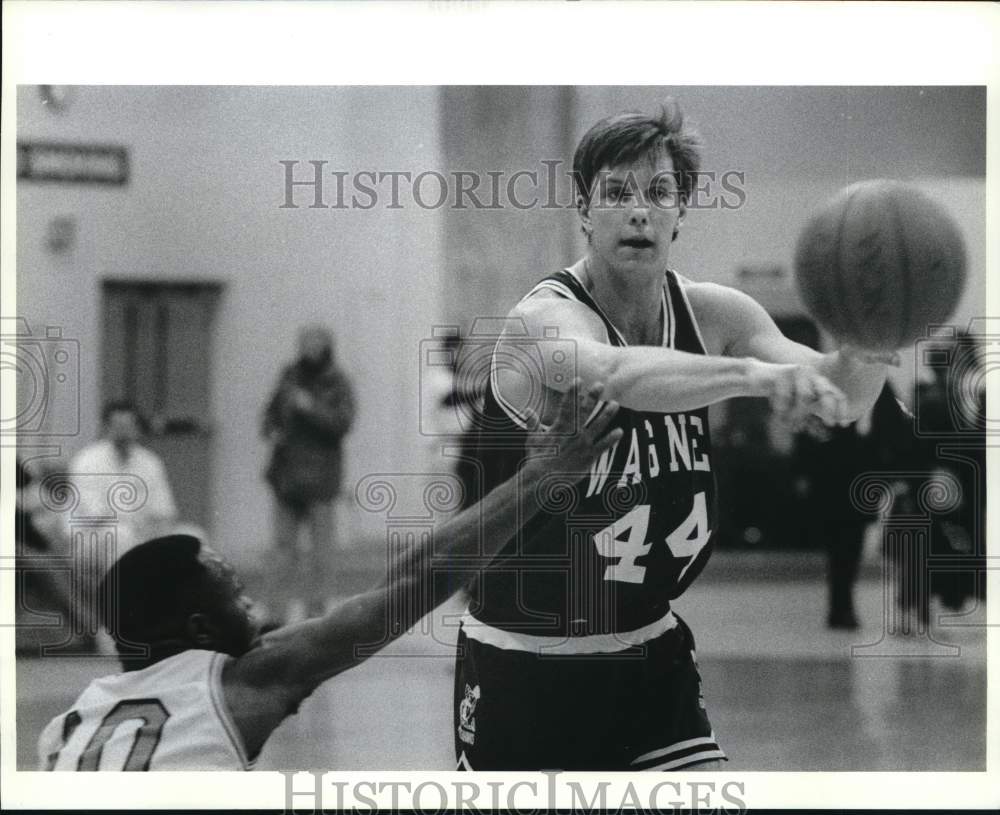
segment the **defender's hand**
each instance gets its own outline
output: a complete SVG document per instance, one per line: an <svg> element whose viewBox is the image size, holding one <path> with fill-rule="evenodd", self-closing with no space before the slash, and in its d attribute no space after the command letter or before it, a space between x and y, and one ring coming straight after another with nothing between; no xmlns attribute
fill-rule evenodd
<svg viewBox="0 0 1000 815"><path fill-rule="evenodd" d="M545 465L552 470L567 472L583 472L597 455L620 440L623 434L621 427L607 432L619 409L618 403L613 401L605 402L598 413L591 417L605 388L601 383L596 383L583 392L581 380L577 377L568 391L562 394L553 424L547 429L543 429L536 413L530 409L526 410L529 433L526 445L529 456L541 454L549 457Z"/></svg>
<svg viewBox="0 0 1000 815"><path fill-rule="evenodd" d="M808 365L767 363L755 361L751 364L751 392L769 399L778 418L793 429L801 428L810 415L818 416L825 424L831 426L848 424L847 399L844 393L814 368Z"/></svg>

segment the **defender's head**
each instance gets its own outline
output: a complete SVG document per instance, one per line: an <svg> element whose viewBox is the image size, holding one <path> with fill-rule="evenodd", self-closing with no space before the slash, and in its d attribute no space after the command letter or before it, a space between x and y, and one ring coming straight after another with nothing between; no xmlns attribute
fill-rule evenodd
<svg viewBox="0 0 1000 815"><path fill-rule="evenodd" d="M100 585L102 622L114 639L125 670L137 670L189 649L213 650L237 656L246 652L260 632L260 625L252 611L252 607L234 570L224 561L196 538L188 535L170 535L148 541L128 551L111 568ZM149 650L147 656L131 656L144 647Z"/></svg>
<svg viewBox="0 0 1000 815"><path fill-rule="evenodd" d="M609 224L594 220L595 211L612 209L623 213L631 203L645 207L647 219L644 224L628 223L634 233L641 231L654 232L662 228L666 235L646 235L655 241L665 237L668 243L677 237L679 226L696 184L701 157L701 140L695 132L685 125L683 115L676 103L669 99L657 117L635 112L623 113L599 121L584 136L575 151L573 173L582 228L592 245L597 238L611 239L605 233ZM633 215L626 212L626 220Z"/></svg>

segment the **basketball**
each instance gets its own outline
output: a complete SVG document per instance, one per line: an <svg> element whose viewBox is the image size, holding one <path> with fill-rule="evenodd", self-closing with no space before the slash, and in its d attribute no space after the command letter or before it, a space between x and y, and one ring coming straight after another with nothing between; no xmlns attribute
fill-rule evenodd
<svg viewBox="0 0 1000 815"><path fill-rule="evenodd" d="M913 343L918 337L925 336L928 325L945 322L953 312L965 286L966 256L962 235L953 218L940 204L910 185L890 180L874 180L851 184L823 205L809 220L798 238L795 256L795 281L807 309L820 325L839 340L872 351L891 351Z"/></svg>

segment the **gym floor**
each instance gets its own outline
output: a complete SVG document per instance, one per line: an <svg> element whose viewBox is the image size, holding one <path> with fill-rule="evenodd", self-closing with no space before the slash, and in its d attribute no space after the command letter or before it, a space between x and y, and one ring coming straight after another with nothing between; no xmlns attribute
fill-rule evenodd
<svg viewBox="0 0 1000 815"><path fill-rule="evenodd" d="M674 606L695 631L706 702L717 736L730 759L727 770L788 771L983 771L986 759L986 647L984 607L968 607L962 617L933 606L928 635L889 635L882 580L869 568L856 588L861 629L835 632L825 628L825 590L820 563L805 569L745 568L737 579L738 556L717 553L702 577ZM258 761L258 769L447 770L454 768L451 726L453 648L461 602L452 600L410 633L366 663L326 683L274 734ZM21 656L18 661L18 767L35 768L35 741L45 722L68 707L90 679L118 669L112 658L42 658ZM294 603L295 582L256 593Z"/></svg>

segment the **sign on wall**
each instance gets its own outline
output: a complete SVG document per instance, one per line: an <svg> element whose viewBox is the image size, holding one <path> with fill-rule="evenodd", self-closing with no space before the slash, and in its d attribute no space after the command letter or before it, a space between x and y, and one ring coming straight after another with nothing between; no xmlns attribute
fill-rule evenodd
<svg viewBox="0 0 1000 815"><path fill-rule="evenodd" d="M127 183L129 175L128 151L125 147L112 145L96 145L37 141L18 143L18 179L22 180L123 186Z"/></svg>

